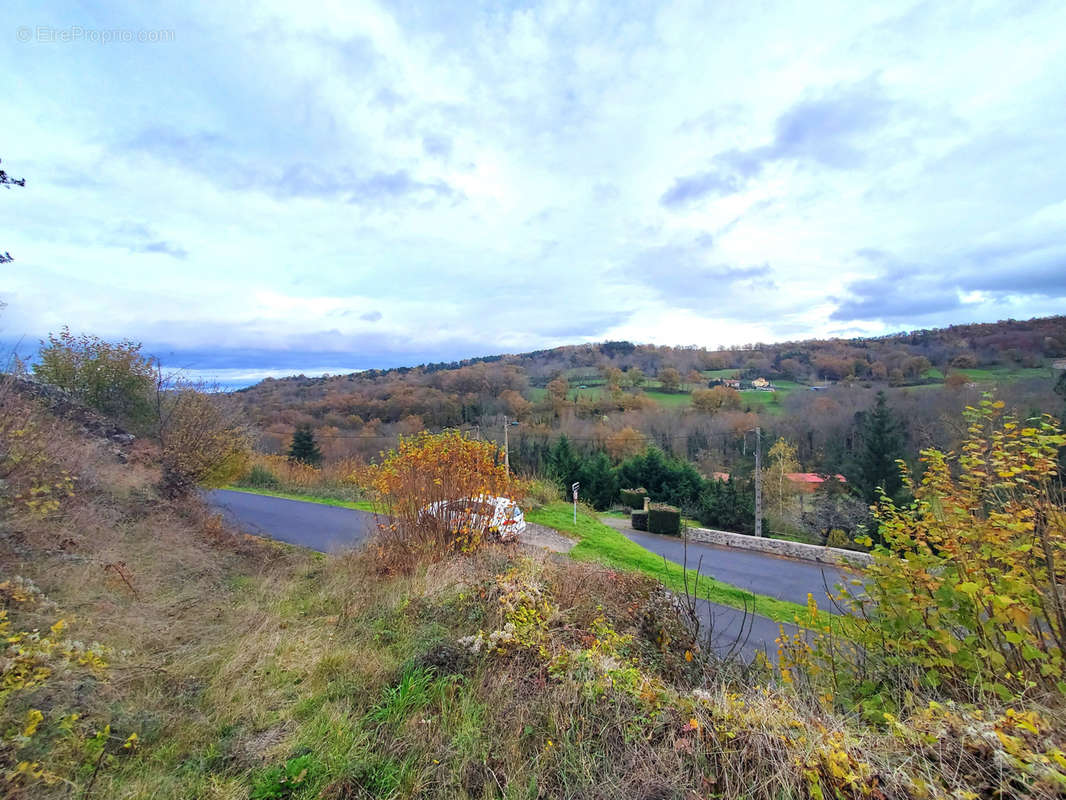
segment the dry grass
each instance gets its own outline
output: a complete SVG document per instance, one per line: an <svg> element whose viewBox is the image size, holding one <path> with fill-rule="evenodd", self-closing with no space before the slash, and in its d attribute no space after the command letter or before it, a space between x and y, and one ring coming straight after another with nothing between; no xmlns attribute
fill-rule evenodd
<svg viewBox="0 0 1066 800"><path fill-rule="evenodd" d="M363 500L366 494L353 480L353 475L360 474L365 467L365 462L357 458L344 458L326 461L319 468L291 460L283 456L254 453L250 458L247 472L237 481L237 485L296 494L306 494L321 498L351 501Z"/></svg>

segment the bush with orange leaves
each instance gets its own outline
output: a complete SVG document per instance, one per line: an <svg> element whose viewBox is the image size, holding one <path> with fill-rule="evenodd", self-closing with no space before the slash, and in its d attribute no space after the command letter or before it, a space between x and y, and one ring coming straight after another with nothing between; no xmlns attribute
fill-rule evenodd
<svg viewBox="0 0 1066 800"><path fill-rule="evenodd" d="M379 530L376 542L379 555L387 568L403 571L424 560L435 560L450 552L473 553L489 539L489 518L475 512L456 519L451 513L447 522L426 510L461 501L503 497L513 500L522 497L526 489L522 481L510 474L496 445L467 438L457 431L436 434L424 433L401 438L397 447L384 455L381 463L354 474L352 479L372 491Z"/></svg>

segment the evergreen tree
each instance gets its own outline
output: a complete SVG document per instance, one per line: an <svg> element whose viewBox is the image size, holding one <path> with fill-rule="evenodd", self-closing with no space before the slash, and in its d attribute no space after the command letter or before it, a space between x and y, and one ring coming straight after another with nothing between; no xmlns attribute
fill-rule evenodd
<svg viewBox="0 0 1066 800"><path fill-rule="evenodd" d="M725 481L717 480L706 482L704 490L700 496L698 515L701 522L709 527L734 532L749 534L754 534L754 491L750 483L739 484L731 478ZM768 521L764 519L764 532L769 531Z"/></svg>
<svg viewBox="0 0 1066 800"><path fill-rule="evenodd" d="M566 496L569 497L570 487L573 482L580 480L579 471L581 460L571 444L569 439L564 433L555 443L549 451L547 460L550 473L563 488Z"/></svg>
<svg viewBox="0 0 1066 800"><path fill-rule="evenodd" d="M643 486L655 502L663 502L693 511L698 507L700 495L706 483L696 469L690 464L668 456L657 447L649 447L642 453L627 459L620 466L617 473L621 484L632 487Z"/></svg>
<svg viewBox="0 0 1066 800"><path fill-rule="evenodd" d="M288 455L290 460L313 466L319 466L322 460L322 455L315 441L313 433L309 425L300 427L294 432Z"/></svg>
<svg viewBox="0 0 1066 800"><path fill-rule="evenodd" d="M611 464L606 452L600 451L594 455L584 458L578 470L578 479L581 483L580 497L598 510L608 510L617 498L619 488L617 475Z"/></svg>
<svg viewBox="0 0 1066 800"><path fill-rule="evenodd" d="M874 504L879 496L879 488L883 488L888 497L897 498L903 486L897 461L902 458L904 445L901 422L896 415L888 406L884 391L877 393L874 408L863 415L861 427L861 443L850 476L853 484L868 504Z"/></svg>

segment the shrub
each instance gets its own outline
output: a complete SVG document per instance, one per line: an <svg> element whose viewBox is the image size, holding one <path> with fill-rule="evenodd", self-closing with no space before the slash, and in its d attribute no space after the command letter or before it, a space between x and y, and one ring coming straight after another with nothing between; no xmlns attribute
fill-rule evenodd
<svg viewBox="0 0 1066 800"><path fill-rule="evenodd" d="M285 455L254 453L249 458L250 469L238 483L245 487L271 489L296 494L306 494L350 501L364 499L365 493L351 481L352 475L365 467L364 461L357 458L350 458L331 460L316 468L300 462L291 460ZM263 483L252 482L252 475L262 476Z"/></svg>
<svg viewBox="0 0 1066 800"><path fill-rule="evenodd" d="M62 499L73 495L74 479L61 465L62 441L56 434L55 422L42 412L36 403L19 392L14 378L0 375L0 512L13 511L39 517L48 515L58 509Z"/></svg>
<svg viewBox="0 0 1066 800"><path fill-rule="evenodd" d="M58 702L73 684L91 687L106 677L108 651L96 643L88 646L67 636L68 622L61 618L42 631L37 625L52 618L57 607L29 580L17 575L0 583L0 637L5 644L4 656L0 663L0 773L0 797L27 797L48 787L72 783L88 753L100 752L98 768L115 762L113 753L105 765L106 746L113 752L130 752L136 747L136 733L130 736L117 748L109 724L93 732L83 713L71 713Z"/></svg>
<svg viewBox="0 0 1066 800"><path fill-rule="evenodd" d="M472 553L480 548L488 538L491 519L477 508L479 498L502 497L513 499L523 497L526 489L523 483L514 478L500 461L494 443L471 440L454 431L437 434L424 433L401 438L397 448L387 453L380 465L372 465L356 477L375 493L375 510L378 516L378 554L389 569L407 570L423 559L435 560L450 552ZM445 513L425 513L433 507L447 509Z"/></svg>
<svg viewBox="0 0 1066 800"><path fill-rule="evenodd" d="M277 476L272 472L266 468L258 464L253 466L246 476L239 481L243 485L255 488L271 489L275 489L280 486L280 482Z"/></svg>
<svg viewBox="0 0 1066 800"><path fill-rule="evenodd" d="M847 535L843 530L834 528L829 531L827 535L825 544L827 547L840 548L848 548L853 546L853 544Z"/></svg>
<svg viewBox="0 0 1066 800"><path fill-rule="evenodd" d="M632 509L643 509L644 505L644 499L648 494L646 489L642 488L624 489L620 490L620 498L623 505Z"/></svg>
<svg viewBox="0 0 1066 800"><path fill-rule="evenodd" d="M527 492L524 499L525 507L543 507L560 499L559 485L550 480L538 478L527 481Z"/></svg>
<svg viewBox="0 0 1066 800"><path fill-rule="evenodd" d="M163 396L164 410L160 417L159 438L161 444L163 473L160 487L165 495L172 497L189 493L197 486L217 487L225 485L246 470L250 454L250 438L229 398L205 393L185 385Z"/></svg>
<svg viewBox="0 0 1066 800"><path fill-rule="evenodd" d="M37 363L33 366L34 375L41 381L61 388L88 406L137 426L147 425L152 415L152 397L157 382L152 362L141 354L141 345L127 340L113 344L89 335L74 336L65 326L59 335L50 334L47 343L42 341Z"/></svg>
<svg viewBox="0 0 1066 800"><path fill-rule="evenodd" d="M632 511L630 516L631 522L631 527L636 530L644 531L648 531L648 512L642 510L638 511Z"/></svg>
<svg viewBox="0 0 1066 800"><path fill-rule="evenodd" d="M654 533L672 535L678 535L681 531L681 514L678 508L661 504L652 504L647 513L647 531Z"/></svg>
<svg viewBox="0 0 1066 800"><path fill-rule="evenodd" d="M924 474L919 485L903 470L905 485L915 501L901 507L883 495L877 514L883 543L876 548L862 589L844 589L845 598L870 623L855 627L862 661L839 669L840 681L856 680L863 695L877 694L884 687L922 686L960 697L972 697L975 689L1009 699L1036 688L1066 693L1066 608L1062 588L1066 575L1066 513L1057 479L1057 452L1066 440L1050 417L1022 422L1003 412L1004 403L985 399L978 408L966 409L969 431L958 456L931 450L923 451Z"/></svg>

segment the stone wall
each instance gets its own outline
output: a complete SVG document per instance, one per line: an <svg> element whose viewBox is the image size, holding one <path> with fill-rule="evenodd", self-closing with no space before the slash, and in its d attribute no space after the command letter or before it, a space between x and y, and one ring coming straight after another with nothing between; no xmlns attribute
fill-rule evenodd
<svg viewBox="0 0 1066 800"><path fill-rule="evenodd" d="M702 528L687 528L690 541L700 542L720 546L759 552L809 561L837 565L849 565L861 567L870 563L873 559L867 553L790 541L734 533Z"/></svg>

